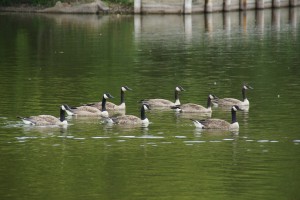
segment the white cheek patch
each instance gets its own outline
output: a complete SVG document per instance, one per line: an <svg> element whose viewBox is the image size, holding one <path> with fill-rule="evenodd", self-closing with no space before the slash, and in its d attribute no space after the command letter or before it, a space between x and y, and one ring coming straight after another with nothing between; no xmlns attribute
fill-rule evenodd
<svg viewBox="0 0 300 200"><path fill-rule="evenodd" d="M211 99L213 99L215 98L211 95L209 95L210 100Z"/></svg>
<svg viewBox="0 0 300 200"><path fill-rule="evenodd" d="M143 104L144 110L148 110L148 108L145 104L144 106Z"/></svg>
<svg viewBox="0 0 300 200"><path fill-rule="evenodd" d="M233 110L236 111L237 111L236 107L234 106L233 105Z"/></svg>
<svg viewBox="0 0 300 200"><path fill-rule="evenodd" d="M180 91L182 90L178 87L176 87L176 91Z"/></svg>
<svg viewBox="0 0 300 200"><path fill-rule="evenodd" d="M248 87L247 86L243 86L244 89L248 89Z"/></svg>
<svg viewBox="0 0 300 200"><path fill-rule="evenodd" d="M108 99L108 97L105 93L104 95L104 98L107 99Z"/></svg>
<svg viewBox="0 0 300 200"><path fill-rule="evenodd" d="M121 87L121 90L124 92L128 90L124 87Z"/></svg>
<svg viewBox="0 0 300 200"><path fill-rule="evenodd" d="M66 110L65 106L63 104L61 107L62 110Z"/></svg>

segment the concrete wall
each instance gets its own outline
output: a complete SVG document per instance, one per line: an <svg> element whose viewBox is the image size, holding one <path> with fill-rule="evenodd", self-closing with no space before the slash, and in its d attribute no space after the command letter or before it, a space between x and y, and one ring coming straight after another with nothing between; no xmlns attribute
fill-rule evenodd
<svg viewBox="0 0 300 200"><path fill-rule="evenodd" d="M277 7L300 6L300 0L134 0L135 13L163 13L184 14L199 13L208 12L206 13L213 12L239 10L262 9L274 7L275 8Z"/></svg>

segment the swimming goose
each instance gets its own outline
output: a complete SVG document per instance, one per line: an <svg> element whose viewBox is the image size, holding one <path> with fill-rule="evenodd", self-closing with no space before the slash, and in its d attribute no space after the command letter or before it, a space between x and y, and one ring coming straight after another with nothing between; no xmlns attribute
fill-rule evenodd
<svg viewBox="0 0 300 200"><path fill-rule="evenodd" d="M62 105L60 109L60 118L57 118L51 115L42 115L26 117L17 117L20 118L23 122L23 123L27 125L41 126L45 126L62 125L67 125L68 123L66 119L65 120L65 115L66 109L65 105Z"/></svg>
<svg viewBox="0 0 300 200"><path fill-rule="evenodd" d="M68 115L85 116L95 116L108 117L108 113L106 109L106 100L110 98L114 98L113 96L108 93L104 93L106 94L103 94L102 102L102 106L101 110L95 107L84 105L86 106L72 107L72 108L67 105L66 106L66 111Z"/></svg>
<svg viewBox="0 0 300 200"><path fill-rule="evenodd" d="M177 112L188 113L211 113L212 111L211 107L212 103L212 100L218 98L214 95L210 94L211 95L208 95L207 103L207 107L204 107L204 106L192 103L189 103L177 106L172 106L171 108L176 110Z"/></svg>
<svg viewBox="0 0 300 200"><path fill-rule="evenodd" d="M233 98L229 98L217 99L213 101L213 103L218 105L221 106L231 106L235 105L242 106L249 106L249 101L246 96L246 90L250 89L254 89L251 86L247 85L244 84L242 88L242 93L243 101Z"/></svg>
<svg viewBox="0 0 300 200"><path fill-rule="evenodd" d="M131 91L132 89L127 86L122 86L121 89L121 104L119 105L117 105L111 102L106 102L106 110L110 111L117 110L124 110L126 109L125 100L125 92L127 91ZM102 108L102 102L96 102L98 103L93 103L85 104L88 106L95 107L99 109L100 111Z"/></svg>
<svg viewBox="0 0 300 200"><path fill-rule="evenodd" d="M143 103L148 104L151 108L160 107L165 107L170 108L171 106L175 106L180 105L179 94L179 92L184 91L186 91L180 86L176 86L175 89L175 101L174 103L168 100L164 99L145 99L140 101Z"/></svg>
<svg viewBox="0 0 300 200"><path fill-rule="evenodd" d="M141 125L145 127L149 125L149 121L147 117L146 116L145 111L150 109L149 105L145 104L144 103L141 107L141 116L140 118L136 116L132 115L126 115L120 116L113 118L107 118L106 121L107 123L112 124L116 124L126 126L132 126Z"/></svg>
<svg viewBox="0 0 300 200"><path fill-rule="evenodd" d="M196 127L196 128L205 129L219 129L235 131L239 130L239 123L237 122L236 115L236 111L238 110L242 110L238 107L240 106L233 105L231 109L231 113L232 119L231 123L221 119L211 119L199 120L191 119Z"/></svg>

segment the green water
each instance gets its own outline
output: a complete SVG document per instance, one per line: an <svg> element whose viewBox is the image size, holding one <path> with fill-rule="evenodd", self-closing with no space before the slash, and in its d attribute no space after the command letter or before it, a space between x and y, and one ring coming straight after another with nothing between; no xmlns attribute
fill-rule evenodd
<svg viewBox="0 0 300 200"><path fill-rule="evenodd" d="M111 16L77 15L49 15L0 13L0 160L0 199L199 199L298 199L300 183L300 130L299 126L300 76L300 8L287 9L223 13L186 16L177 15ZM221 131L198 131L187 116L169 111L152 110L146 114L151 122L148 128L125 129L120 127L108 127L98 119L68 118L70 125L66 128L50 128L26 127L15 117L42 114L59 115L59 106L64 103L74 106L89 102L99 101L105 91L115 96L114 103L120 103L120 86L127 85L134 90L126 92L127 114L139 115L138 100L157 97L173 100L174 86L180 85L187 90L181 93L180 99L182 103L194 102L205 105L208 94L212 93L219 97L230 97L241 98L241 87L244 82L249 83L254 89L246 93L250 102L250 112L239 112L237 116L240 126L239 134ZM213 117L230 120L230 111L213 107Z"/></svg>

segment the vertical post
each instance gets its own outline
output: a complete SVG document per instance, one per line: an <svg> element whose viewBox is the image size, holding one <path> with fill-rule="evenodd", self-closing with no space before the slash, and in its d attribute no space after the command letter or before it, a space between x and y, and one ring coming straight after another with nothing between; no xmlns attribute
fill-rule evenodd
<svg viewBox="0 0 300 200"><path fill-rule="evenodd" d="M280 0L273 0L272 3L273 7L275 8L279 8L280 6Z"/></svg>
<svg viewBox="0 0 300 200"><path fill-rule="evenodd" d="M231 0L224 0L224 2L223 7L224 5L223 10L226 11L230 11L231 9Z"/></svg>
<svg viewBox="0 0 300 200"><path fill-rule="evenodd" d="M290 7L294 7L297 6L297 0L291 0L289 1Z"/></svg>
<svg viewBox="0 0 300 200"><path fill-rule="evenodd" d="M256 9L264 9L264 0L256 0Z"/></svg>
<svg viewBox="0 0 300 200"><path fill-rule="evenodd" d="M136 14L140 14L141 12L141 1L143 0L134 0L134 13Z"/></svg>
<svg viewBox="0 0 300 200"><path fill-rule="evenodd" d="M185 0L184 3L184 14L191 14L192 12L192 0Z"/></svg>
<svg viewBox="0 0 300 200"><path fill-rule="evenodd" d="M207 13L211 13L213 10L213 5L212 0L206 0L205 3L205 12Z"/></svg>
<svg viewBox="0 0 300 200"><path fill-rule="evenodd" d="M246 10L247 8L247 0L239 0L239 6L240 10Z"/></svg>

